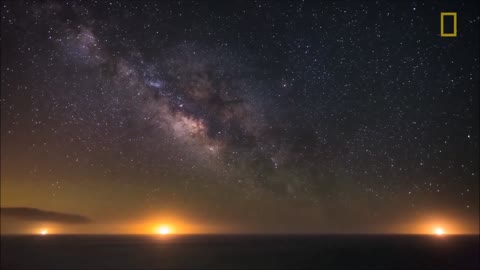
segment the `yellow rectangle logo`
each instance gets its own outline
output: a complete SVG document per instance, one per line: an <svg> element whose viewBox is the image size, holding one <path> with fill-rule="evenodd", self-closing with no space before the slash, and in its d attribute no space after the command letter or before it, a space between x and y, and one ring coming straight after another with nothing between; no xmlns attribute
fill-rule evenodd
<svg viewBox="0 0 480 270"><path fill-rule="evenodd" d="M457 13L455 12L441 12L440 17L440 33L441 37L456 37L457 35ZM453 17L453 32L449 33L445 33L444 30L444 19L446 16L450 16Z"/></svg>

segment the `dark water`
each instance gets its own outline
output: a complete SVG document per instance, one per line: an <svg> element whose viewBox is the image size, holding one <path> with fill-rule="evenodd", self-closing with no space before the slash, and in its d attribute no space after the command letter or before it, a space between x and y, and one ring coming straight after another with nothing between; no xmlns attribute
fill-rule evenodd
<svg viewBox="0 0 480 270"><path fill-rule="evenodd" d="M267 236L169 236L165 237L147 236L70 236L49 235L45 236L1 236L1 269L186 269L479 269L479 236L447 236L443 237L425 236Z"/></svg>

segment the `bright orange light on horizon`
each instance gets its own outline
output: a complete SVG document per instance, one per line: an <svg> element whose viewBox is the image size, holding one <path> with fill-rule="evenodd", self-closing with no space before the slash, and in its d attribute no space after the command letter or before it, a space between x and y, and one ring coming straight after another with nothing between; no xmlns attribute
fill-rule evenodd
<svg viewBox="0 0 480 270"><path fill-rule="evenodd" d="M405 223L396 225L395 227L392 226L393 230L399 231L403 233L412 234L418 234L440 236L453 235L474 234L478 234L478 230L470 223L465 222L462 217L444 214L445 215L435 214L430 214L422 217L416 217L412 218Z"/></svg>
<svg viewBox="0 0 480 270"><path fill-rule="evenodd" d="M434 230L434 232L437 236L441 236L445 234L445 233L444 229L440 227L436 227Z"/></svg>
<svg viewBox="0 0 480 270"><path fill-rule="evenodd" d="M46 229L42 229L41 231L40 229L40 234L43 235L47 235L48 234L48 230Z"/></svg>
<svg viewBox="0 0 480 270"><path fill-rule="evenodd" d="M171 233L171 231L170 227L163 225L164 226L159 226L161 227L157 228L157 233L162 235L166 235Z"/></svg>

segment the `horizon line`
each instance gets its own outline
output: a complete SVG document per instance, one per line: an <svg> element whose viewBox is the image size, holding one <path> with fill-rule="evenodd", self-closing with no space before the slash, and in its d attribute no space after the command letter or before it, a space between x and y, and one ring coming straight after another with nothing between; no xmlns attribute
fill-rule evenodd
<svg viewBox="0 0 480 270"><path fill-rule="evenodd" d="M158 236L162 237L177 236L296 236L336 236L393 236L434 236L438 237L459 236L480 236L480 232L474 233L447 233L440 236L433 233L238 233L232 232L234 233L173 233L166 235L162 235L154 233L50 233L47 235L43 235L36 233L0 233L0 237L3 236L40 236L47 237L48 235L67 236Z"/></svg>

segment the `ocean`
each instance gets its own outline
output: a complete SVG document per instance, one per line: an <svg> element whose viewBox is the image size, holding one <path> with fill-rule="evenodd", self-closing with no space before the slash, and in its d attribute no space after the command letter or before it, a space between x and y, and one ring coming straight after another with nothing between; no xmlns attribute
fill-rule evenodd
<svg viewBox="0 0 480 270"><path fill-rule="evenodd" d="M1 236L1 269L190 269L426 269L480 269L479 258L479 236L447 236L377 235L196 235L182 236L178 235L158 236L105 236L83 235L47 235L43 236Z"/></svg>

